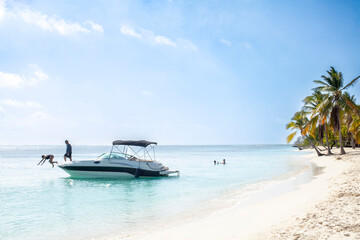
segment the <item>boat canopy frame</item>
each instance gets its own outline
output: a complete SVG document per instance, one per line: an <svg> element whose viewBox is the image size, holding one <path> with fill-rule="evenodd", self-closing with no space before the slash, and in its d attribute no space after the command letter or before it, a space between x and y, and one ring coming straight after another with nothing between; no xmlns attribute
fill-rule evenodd
<svg viewBox="0 0 360 240"><path fill-rule="evenodd" d="M121 145L135 146L142 147L146 147L150 145L157 145L157 142L152 142L144 140L116 140L112 142L114 146Z"/></svg>
<svg viewBox="0 0 360 240"><path fill-rule="evenodd" d="M156 142L152 142L144 140L115 140L117 141L113 141L113 145L111 149L110 155L110 157L112 153L116 153L114 150L114 148L118 150L118 151L126 156L129 156L129 158L134 157L136 158L133 160L142 161L154 161L156 160L155 151L155 147L157 144ZM153 156L153 158L150 153L152 150ZM130 155L129 153L129 149L131 153ZM123 146L121 151L121 146Z"/></svg>

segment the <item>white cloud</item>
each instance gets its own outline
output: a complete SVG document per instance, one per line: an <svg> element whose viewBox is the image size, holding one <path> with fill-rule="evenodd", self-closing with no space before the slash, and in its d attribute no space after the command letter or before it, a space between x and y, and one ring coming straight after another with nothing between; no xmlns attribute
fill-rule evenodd
<svg viewBox="0 0 360 240"><path fill-rule="evenodd" d="M144 41L153 45L163 45L170 46L175 48L179 47L185 49L193 50L197 50L198 49L196 45L189 40L185 39L178 38L176 41L168 37L160 35L156 35L154 32L144 29L135 30L135 29L131 27L126 25L122 25L120 29L121 33L125 36L128 36L143 40Z"/></svg>
<svg viewBox="0 0 360 240"><path fill-rule="evenodd" d="M51 120L56 120L41 110L45 109L40 103L33 101L20 101L13 99L5 99L0 101L0 125L5 126L12 128L19 129L19 127L29 126L33 126L37 125L42 124L46 121Z"/></svg>
<svg viewBox="0 0 360 240"><path fill-rule="evenodd" d="M36 85L43 81L47 80L48 78L47 74L42 71L37 65L33 64L28 66L28 68L27 73L22 75L11 73L0 72L0 88L19 88L25 86L29 86Z"/></svg>
<svg viewBox="0 0 360 240"><path fill-rule="evenodd" d="M31 108L40 108L42 107L41 104L38 103L33 101L29 101L23 102L11 99L6 99L4 100L0 100L0 104L4 106L10 107L21 108L26 108L24 107Z"/></svg>
<svg viewBox="0 0 360 240"><path fill-rule="evenodd" d="M218 41L225 45L230 46L232 45L231 41L225 39L221 39Z"/></svg>
<svg viewBox="0 0 360 240"><path fill-rule="evenodd" d="M46 113L41 111L38 111L34 113L31 116L31 118L34 120L48 120L52 118L47 114Z"/></svg>
<svg viewBox="0 0 360 240"><path fill-rule="evenodd" d="M35 108L42 108L42 105L36 102L32 101L28 101L24 104L28 107Z"/></svg>
<svg viewBox="0 0 360 240"><path fill-rule="evenodd" d="M238 46L243 47L241 48L251 49L254 47L251 45L252 44L246 41L244 41L239 43L238 42ZM230 41L226 39L222 38L223 39L219 39L219 42L230 47L234 44Z"/></svg>
<svg viewBox="0 0 360 240"><path fill-rule="evenodd" d="M132 28L128 26L122 26L120 30L123 35L128 36L134 37L140 39L142 38L142 35L139 33L138 33Z"/></svg>
<svg viewBox="0 0 360 240"><path fill-rule="evenodd" d="M0 72L0 88L4 87L5 88L17 88L23 85L24 85L25 82L22 77L16 74L15 74Z"/></svg>
<svg viewBox="0 0 360 240"><path fill-rule="evenodd" d="M94 21L86 21L84 24L90 25L93 30L98 32L103 33L104 31L102 26L93 22Z"/></svg>
<svg viewBox="0 0 360 240"><path fill-rule="evenodd" d="M182 38L178 39L178 45L185 49L194 50L194 51L198 50L197 46L189 40L185 39L180 39Z"/></svg>
<svg viewBox="0 0 360 240"><path fill-rule="evenodd" d="M34 110L24 111L23 109L20 111L16 111L12 110L8 111L4 111L0 110L0 122L2 126L6 126L6 128L12 129L16 131L20 131L22 132L28 130L25 128L32 127L44 127L44 124L50 123L51 124L57 122L57 119L53 117L42 111L32 111Z"/></svg>
<svg viewBox="0 0 360 240"><path fill-rule="evenodd" d="M5 0L0 0L0 22L5 15L5 8L6 10L5 5Z"/></svg>
<svg viewBox="0 0 360 240"><path fill-rule="evenodd" d="M35 85L48 79L48 75L41 70L36 64L33 64L29 65L29 74L27 78L29 80L27 81L28 85Z"/></svg>
<svg viewBox="0 0 360 240"><path fill-rule="evenodd" d="M0 123L1 121L1 120L6 119L6 113L4 109L0 106Z"/></svg>
<svg viewBox="0 0 360 240"><path fill-rule="evenodd" d="M148 97L153 97L154 95L154 93L150 91L146 90L145 90L141 92L141 95Z"/></svg>
<svg viewBox="0 0 360 240"><path fill-rule="evenodd" d="M199 129L203 129L208 128L204 125L200 124L195 124L194 127Z"/></svg>
<svg viewBox="0 0 360 240"><path fill-rule="evenodd" d="M7 100L2 100L0 101L2 105L13 107L23 107L24 105L23 103L15 100L9 99L5 99Z"/></svg>
<svg viewBox="0 0 360 240"><path fill-rule="evenodd" d="M243 41L245 42L241 42L240 45L241 46L248 49L252 49L253 47L249 42Z"/></svg>
<svg viewBox="0 0 360 240"><path fill-rule="evenodd" d="M12 19L20 19L29 24L40 28L45 31L58 33L61 35L70 35L76 33L89 33L93 31L98 32L104 32L102 26L91 21L85 21L83 24L74 22L66 21L60 17L55 15L51 16L35 11L24 5L18 4L13 4L13 8L6 8L4 0L0 0L0 20L8 15ZM88 28L84 25L88 25L91 27Z"/></svg>
<svg viewBox="0 0 360 240"><path fill-rule="evenodd" d="M162 45L160 44L169 45L175 47L177 47L177 44L169 39L169 38L162 36L155 36L155 41L156 43Z"/></svg>
<svg viewBox="0 0 360 240"><path fill-rule="evenodd" d="M17 12L17 15L23 19L24 21L28 23L36 26L39 27L45 31L56 32L60 33L62 35L66 35L71 34L77 32L88 33L91 31L86 28L82 26L78 23L69 23L57 16L49 17L46 15L42 14L38 12L35 12L29 9L22 9Z"/></svg>

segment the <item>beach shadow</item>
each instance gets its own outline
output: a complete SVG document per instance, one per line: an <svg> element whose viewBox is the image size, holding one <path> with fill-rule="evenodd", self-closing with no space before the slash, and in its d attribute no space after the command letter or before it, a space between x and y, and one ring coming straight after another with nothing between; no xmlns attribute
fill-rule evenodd
<svg viewBox="0 0 360 240"><path fill-rule="evenodd" d="M312 174L314 177L323 173L324 173L324 171L325 167L320 167L315 164L312 166Z"/></svg>

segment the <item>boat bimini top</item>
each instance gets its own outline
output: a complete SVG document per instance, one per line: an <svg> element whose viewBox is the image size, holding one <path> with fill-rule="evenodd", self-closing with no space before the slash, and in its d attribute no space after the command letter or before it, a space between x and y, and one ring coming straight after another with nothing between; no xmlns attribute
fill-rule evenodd
<svg viewBox="0 0 360 240"><path fill-rule="evenodd" d="M108 155L110 159L112 155L116 155L120 154L123 155L126 159L130 160L139 161L155 161L155 147L157 144L156 142L152 142L144 140L137 140L139 141L131 140L115 140L114 142L113 140L113 145L110 154Z"/></svg>

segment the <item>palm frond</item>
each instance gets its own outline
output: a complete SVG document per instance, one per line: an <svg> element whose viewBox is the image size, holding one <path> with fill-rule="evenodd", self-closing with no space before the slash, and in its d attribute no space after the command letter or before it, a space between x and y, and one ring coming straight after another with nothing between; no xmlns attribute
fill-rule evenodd
<svg viewBox="0 0 360 240"><path fill-rule="evenodd" d="M322 115L322 116L319 120L320 124L322 125L326 124L327 116L326 115Z"/></svg>
<svg viewBox="0 0 360 240"><path fill-rule="evenodd" d="M360 131L356 132L356 134L354 134L354 138L357 144L360 144Z"/></svg>
<svg viewBox="0 0 360 240"><path fill-rule="evenodd" d="M292 128L293 129L295 125L294 122L291 122L286 125L286 129Z"/></svg>
<svg viewBox="0 0 360 240"><path fill-rule="evenodd" d="M320 80L314 80L313 82L317 83L321 85L327 86L330 85Z"/></svg>
<svg viewBox="0 0 360 240"><path fill-rule="evenodd" d="M343 78L342 72L339 72L337 75L338 85L338 89L340 89L343 85L343 81L344 83Z"/></svg>
<svg viewBox="0 0 360 240"><path fill-rule="evenodd" d="M329 109L331 108L333 100L333 96L327 95L325 95L325 99L317 105L316 110L315 108L314 113L315 113L323 115L328 115L329 113Z"/></svg>
<svg viewBox="0 0 360 240"><path fill-rule="evenodd" d="M355 100L355 96L350 96L350 94L346 92L342 95L341 99L342 103L346 106L343 107L348 111L346 112L352 112L358 115L360 115L360 110L358 106L356 105Z"/></svg>
<svg viewBox="0 0 360 240"><path fill-rule="evenodd" d="M316 87L311 89L314 91L320 91L325 87Z"/></svg>
<svg viewBox="0 0 360 240"><path fill-rule="evenodd" d="M288 134L286 141L287 139L287 143L290 143L293 139L296 134L296 132L291 133L289 136Z"/></svg>
<svg viewBox="0 0 360 240"><path fill-rule="evenodd" d="M317 123L317 121L312 121L308 123L310 124L308 125L312 126L310 127L310 131L309 131L311 135L315 138L316 129Z"/></svg>
<svg viewBox="0 0 360 240"><path fill-rule="evenodd" d="M351 123L350 128L349 126L349 131L353 133L354 135L356 132L360 132L360 116L357 116L355 115L352 122Z"/></svg>
<svg viewBox="0 0 360 240"><path fill-rule="evenodd" d="M328 86L333 86L334 84L334 73L330 72L332 71L327 71L327 72L329 76L322 75L322 76L320 77L324 79Z"/></svg>
<svg viewBox="0 0 360 240"><path fill-rule="evenodd" d="M311 135L311 125L309 124L307 124L301 132L302 135L307 135L309 132Z"/></svg>
<svg viewBox="0 0 360 240"><path fill-rule="evenodd" d="M352 86L357 82L360 77L359 75L358 77L357 77L351 81L350 80L350 84L349 82L344 88L343 86L342 90L348 89L347 88Z"/></svg>

